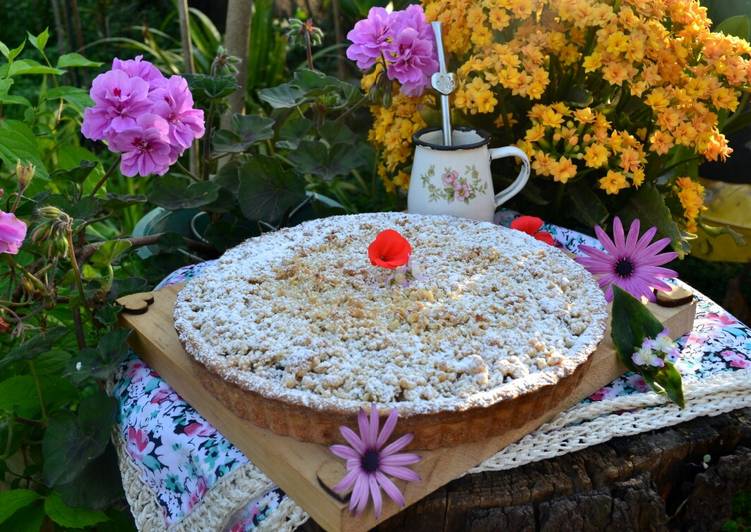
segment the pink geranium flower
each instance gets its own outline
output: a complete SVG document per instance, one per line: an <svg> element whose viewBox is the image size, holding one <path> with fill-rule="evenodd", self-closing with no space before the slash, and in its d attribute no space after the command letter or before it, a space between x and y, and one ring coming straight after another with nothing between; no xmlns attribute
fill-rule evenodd
<svg viewBox="0 0 751 532"><path fill-rule="evenodd" d="M396 409L392 409L379 434L379 418L377 406L372 405L369 418L362 408L358 414L359 436L348 427L340 426L340 432L349 445L334 445L330 447L331 452L346 461L347 472L340 482L332 489L339 493L345 493L352 487L349 510L361 514L372 497L376 517L380 517L382 509L381 489L397 504L403 507L405 503L402 493L388 476L408 481L420 480L419 475L407 467L418 462L421 457L410 453L398 453L412 441L414 435L406 434L384 447L395 428L398 415Z"/></svg>
<svg viewBox="0 0 751 532"><path fill-rule="evenodd" d="M5 253L13 255L17 254L26 236L27 231L27 227L26 223L19 219L12 213L7 213L0 210L0 253Z"/></svg>
<svg viewBox="0 0 751 532"><path fill-rule="evenodd" d="M640 221L636 218L632 223L626 236L620 218L614 217L612 241L599 225L595 227L596 235L606 251L604 252L586 245L580 246L580 250L588 255L575 259L598 278L600 287L605 289L606 300L612 301L613 297L612 285L616 285L636 298L644 296L651 301L656 300L652 288L660 290L670 290L670 286L661 279L676 278L677 272L660 266L678 257L675 252L658 253L670 243L669 237L651 242L657 231L656 227L651 227L639 238Z"/></svg>
<svg viewBox="0 0 751 532"><path fill-rule="evenodd" d="M203 110L193 108L193 99L185 79L179 76L173 76L165 80L161 88L156 89L151 97L154 101L153 112L167 120L169 127L169 139L174 149L180 153L189 147L194 139L202 137L205 131Z"/></svg>
<svg viewBox="0 0 751 532"><path fill-rule="evenodd" d="M353 43L347 50L348 58L355 61L361 70L370 69L381 56L385 62L387 79L400 81L402 93L411 96L419 96L430 82L430 76L438 70L433 34L421 6L411 5L404 10L388 13L385 9L378 7L371 8L367 18L356 23L355 27L346 36Z"/></svg>
<svg viewBox="0 0 751 532"><path fill-rule="evenodd" d="M117 70L125 72L130 78L139 78L149 83L150 88L154 89L161 85L166 80L163 75L152 63L143 60L140 54L133 59L127 60L122 60L118 58L113 59L112 70Z"/></svg>
<svg viewBox="0 0 751 532"><path fill-rule="evenodd" d="M427 40L433 43L435 38L433 31L430 25L426 20L424 11L421 5L417 4L411 4L403 10L393 12L393 32L398 35L402 31L407 28L411 28L416 30L420 39Z"/></svg>
<svg viewBox="0 0 751 532"><path fill-rule="evenodd" d="M136 125L119 133L110 140L110 147L113 151L123 153L119 169L123 175L131 177L136 175L147 176L152 174L163 175L175 161L169 141L169 125L165 119L154 114L146 114L139 117Z"/></svg>
<svg viewBox="0 0 751 532"><path fill-rule="evenodd" d="M107 141L111 151L124 154L120 164L121 172L126 176L158 174L162 176L192 143L194 139L202 137L205 131L203 110L193 108L194 102L186 80L179 76L164 77L154 65L138 56L131 60L113 59L112 69L94 79L90 93L95 105L85 110L82 131L87 138Z"/></svg>
<svg viewBox="0 0 751 532"><path fill-rule="evenodd" d="M417 30L412 28L405 28L397 34L393 42L389 47L386 56L388 61L387 72L390 79L396 79L401 85L401 92L409 96L419 96L430 83L430 76L438 70L438 63L434 57L435 51L432 41L425 39L421 39Z"/></svg>
<svg viewBox="0 0 751 532"><path fill-rule="evenodd" d="M346 54L349 59L355 61L360 70L366 70L372 67L381 55L393 35L391 27L393 20L390 14L383 7L373 7L369 10L367 18L357 22L352 30L346 36L353 44L348 47Z"/></svg>
<svg viewBox="0 0 751 532"><path fill-rule="evenodd" d="M137 118L151 109L152 103L148 98L149 84L141 78L131 78L125 72L118 70L113 70L99 75L94 80L90 94L96 105L86 109L81 130L84 136L93 140L100 140L107 139L111 134L120 132L136 125Z"/></svg>

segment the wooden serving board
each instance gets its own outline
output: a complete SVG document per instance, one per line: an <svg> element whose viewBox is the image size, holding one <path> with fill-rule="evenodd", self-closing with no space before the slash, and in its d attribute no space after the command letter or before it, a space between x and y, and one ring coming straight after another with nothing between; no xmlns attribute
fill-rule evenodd
<svg viewBox="0 0 751 532"><path fill-rule="evenodd" d="M330 531L366 531L401 510L385 496L383 514L376 520L371 508L357 518L348 512L347 503L334 497L323 485L330 486L345 474L343 464L331 454L325 446L298 441L255 426L234 414L201 385L204 368L189 358L182 347L174 330L172 314L176 296L183 285L173 285L156 292L130 295L118 301L133 312L121 314L122 324L135 330L129 340L133 349L173 387L179 394L242 451L321 526ZM625 369L618 361L608 332L592 357L591 364L572 394L549 410L539 413L538 417L500 437L458 446L425 451L408 449L421 455L422 461L413 467L423 479L419 482L406 484L396 481L403 491L407 506L411 505L537 428L557 414L584 399L623 373ZM675 338L691 330L696 308L695 301L682 306L670 308L649 304L650 309L670 331Z"/></svg>

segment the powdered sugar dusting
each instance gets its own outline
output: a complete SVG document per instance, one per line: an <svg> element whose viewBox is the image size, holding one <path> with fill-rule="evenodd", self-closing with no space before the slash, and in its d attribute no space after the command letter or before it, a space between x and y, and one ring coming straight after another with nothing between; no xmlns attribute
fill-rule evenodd
<svg viewBox="0 0 751 532"><path fill-rule="evenodd" d="M607 314L605 299L590 274L565 254L522 233L486 223L450 217L379 213L321 219L252 239L231 250L180 292L174 313L176 330L188 353L222 378L265 396L322 410L353 411L375 401L381 408L396 407L402 416L487 406L554 383L573 372L592 353L603 336ZM367 246L381 230L396 229L410 241L420 275L406 286L386 284L389 272L369 264Z"/></svg>

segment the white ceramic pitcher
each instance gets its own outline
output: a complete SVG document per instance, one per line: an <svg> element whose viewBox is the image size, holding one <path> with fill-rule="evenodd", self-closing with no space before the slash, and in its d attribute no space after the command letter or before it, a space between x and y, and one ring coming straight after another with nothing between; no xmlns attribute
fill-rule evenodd
<svg viewBox="0 0 751 532"><path fill-rule="evenodd" d="M408 195L408 212L421 214L445 214L492 222L496 208L520 192L527 182L530 172L529 159L523 151L513 146L488 149L489 135L481 130L459 127L453 130L453 146L444 146L441 128L427 128L416 133L413 137L415 152ZM512 184L498 194L494 193L490 167L490 160L513 156L519 158L523 164L521 170Z"/></svg>

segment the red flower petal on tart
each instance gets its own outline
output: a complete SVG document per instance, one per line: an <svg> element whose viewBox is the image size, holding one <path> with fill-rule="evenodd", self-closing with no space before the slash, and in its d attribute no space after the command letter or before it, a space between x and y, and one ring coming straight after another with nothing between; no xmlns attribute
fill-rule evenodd
<svg viewBox="0 0 751 532"><path fill-rule="evenodd" d="M375 239L368 247L368 254L371 262L374 266L378 266L390 269L395 269L408 263L412 250L412 248L408 241L399 233L392 229L388 229L379 233Z"/></svg>
<svg viewBox="0 0 751 532"><path fill-rule="evenodd" d="M554 239L551 233L544 231L539 231L533 235L535 239L542 241L550 245L555 245Z"/></svg>
<svg viewBox="0 0 751 532"><path fill-rule="evenodd" d="M533 235L539 231L543 224L543 220L537 217L524 215L513 220L510 228L521 231L530 235Z"/></svg>

